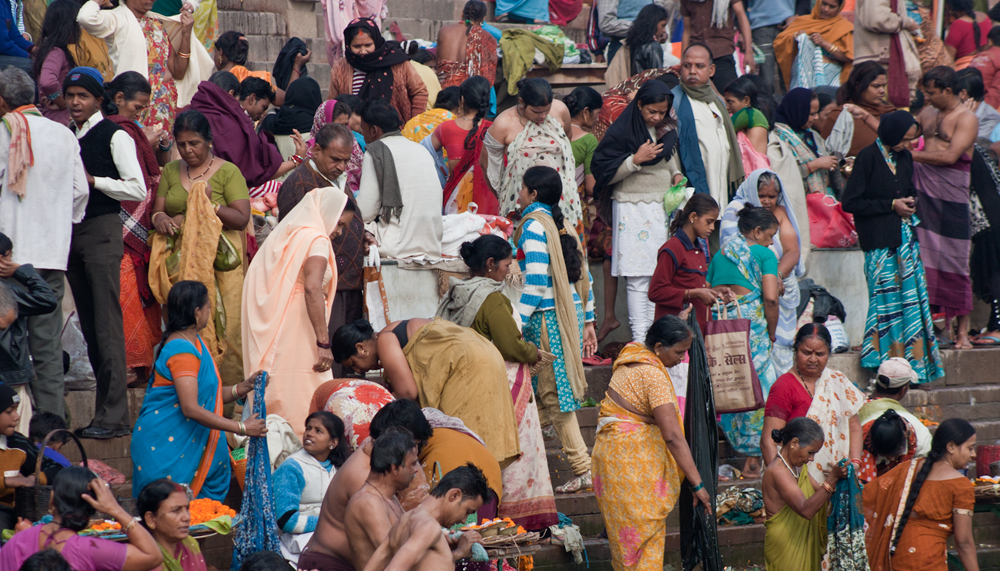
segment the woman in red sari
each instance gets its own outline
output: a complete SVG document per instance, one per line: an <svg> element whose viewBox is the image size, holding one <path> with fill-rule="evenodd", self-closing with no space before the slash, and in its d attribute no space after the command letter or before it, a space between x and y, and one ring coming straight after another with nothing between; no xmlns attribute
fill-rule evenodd
<svg viewBox="0 0 1000 571"><path fill-rule="evenodd" d="M437 70L442 88L461 85L466 79L478 75L486 78L492 88L495 80L497 61L497 41L490 33L483 29L482 24L487 14L486 4L479 0L470 0L464 7L462 17L463 23L452 24L443 27L438 35L437 46Z"/></svg>
<svg viewBox="0 0 1000 571"><path fill-rule="evenodd" d="M493 123L484 119L490 107L490 87L487 80L479 76L473 76L463 82L460 87L461 103L457 119L445 122L438 126L432 135L432 144L437 151L445 148L448 152L450 175L443 191L445 212L449 214L468 211L469 202L475 202L480 214L498 215L499 202L487 185L484 172L478 160L482 152L483 139L487 130Z"/></svg>

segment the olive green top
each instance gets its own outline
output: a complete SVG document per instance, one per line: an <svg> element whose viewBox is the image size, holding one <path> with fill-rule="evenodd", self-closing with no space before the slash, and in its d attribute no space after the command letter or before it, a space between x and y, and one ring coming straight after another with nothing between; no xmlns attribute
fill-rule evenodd
<svg viewBox="0 0 1000 571"><path fill-rule="evenodd" d="M226 206L237 200L250 200L247 184L238 167L224 160L222 166L206 181L211 189L211 203ZM165 209L168 216L174 216L185 213L188 193L181 184L180 177L181 160L171 162L164 166L162 172L156 197L164 197L166 201Z"/></svg>

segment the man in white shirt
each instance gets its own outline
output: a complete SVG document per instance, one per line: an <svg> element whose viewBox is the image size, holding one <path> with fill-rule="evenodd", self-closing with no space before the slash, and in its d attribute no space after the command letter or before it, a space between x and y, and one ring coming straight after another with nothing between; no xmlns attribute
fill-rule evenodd
<svg viewBox="0 0 1000 571"><path fill-rule="evenodd" d="M422 146L403 137L400 132L401 120L397 111L383 100L373 99L365 103L361 110L363 133L368 144L363 162L357 204L367 229L375 235L381 257L394 259L423 258L435 260L441 258L443 191L433 163Z"/></svg>
<svg viewBox="0 0 1000 571"><path fill-rule="evenodd" d="M120 263L124 253L120 215L120 200L140 201L146 198L145 184L134 141L130 135L113 122L104 118L100 108L110 103L100 72L93 68L78 67L70 70L63 84L63 91L71 117L70 125L80 144L80 151L90 189L89 201L82 221L74 226L66 278L70 283L97 383L95 415L90 425L79 433L81 437L104 439L128 435L130 431L127 392L124 329L120 301Z"/></svg>
<svg viewBox="0 0 1000 571"><path fill-rule="evenodd" d="M26 72L10 67L0 72L0 156L0 230L16 244L12 256L15 264L32 264L49 285L61 304L73 225L83 219L89 193L77 139L64 126L43 117L34 106L35 84ZM28 321L29 344L36 378L30 383L35 409L65 417L64 382L61 337L63 323L61 310L49 314L30 317ZM25 156L17 147L19 140L29 145L32 161L19 160Z"/></svg>

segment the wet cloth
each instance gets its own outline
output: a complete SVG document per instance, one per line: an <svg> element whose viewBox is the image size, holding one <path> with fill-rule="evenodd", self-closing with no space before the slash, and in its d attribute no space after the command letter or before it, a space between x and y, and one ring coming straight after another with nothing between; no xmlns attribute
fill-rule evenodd
<svg viewBox="0 0 1000 571"><path fill-rule="evenodd" d="M780 570L820 571L823 556L827 548L827 508L825 504L809 521L796 514L787 503L778 513L771 516L765 522L764 557L768 569ZM797 479L798 486L807 500L816 493L809 478L809 471L800 467ZM777 466L777 470L784 470L786 466Z"/></svg>
<svg viewBox="0 0 1000 571"><path fill-rule="evenodd" d="M926 459L916 458L898 466L864 487L863 496L865 519L867 524L866 541L871 571L889 571L893 569L909 569L927 571L946 568L947 540L953 533L953 517L958 513L971 517L975 502L974 485L964 476L947 480L925 480L904 529L898 532L897 523L915 476ZM900 537L895 554L890 558L890 543L897 531Z"/></svg>
<svg viewBox="0 0 1000 571"><path fill-rule="evenodd" d="M753 365L759 379L764 398L767 399L771 387L778 377L771 359L772 345L769 336L763 309L762 297L763 267L752 253L743 235L736 234L718 253L735 264L739 272L751 286L751 292L736 299L743 317L750 320L750 348ZM721 414L721 424L731 444L739 453L750 456L760 456L760 442L764 413L764 409L739 413ZM736 315L736 304L725 305L728 315ZM718 320L720 317L717 305L713 310L713 319ZM766 253L773 257L773 253L767 249Z"/></svg>
<svg viewBox="0 0 1000 571"><path fill-rule="evenodd" d="M420 328L402 349L416 384L420 406L436 408L446 414L460 419L481 438L503 469L520 455L517 428L503 358L492 343L470 329L437 318Z"/></svg>
<svg viewBox="0 0 1000 571"><path fill-rule="evenodd" d="M459 85L470 77L481 76L488 80L491 86L495 82L498 59L497 55L498 41L480 25L472 24L467 27L465 58L465 62L454 62L443 60L438 61L439 68L444 70L441 77L441 88Z"/></svg>
<svg viewBox="0 0 1000 571"><path fill-rule="evenodd" d="M557 70L562 64L565 53L564 47L546 39L526 29L512 28L503 31L499 43L501 51L504 55L503 62L503 72L508 84L508 95L518 95L517 82L533 68L536 49L544 55L546 63L550 72ZM542 3L538 0L525 0L531 2ZM499 6L496 13L502 13ZM547 9L546 16L540 19L547 20Z"/></svg>
<svg viewBox="0 0 1000 571"><path fill-rule="evenodd" d="M854 465L844 459L838 463L847 467L847 477L839 480L830 499L827 527L827 552L823 567L832 571L869 571L865 542L864 528L865 524L862 505L862 489L857 479Z"/></svg>
<svg viewBox="0 0 1000 571"><path fill-rule="evenodd" d="M683 473L670 453L657 424L648 424L618 404L608 395L601 402L596 439L593 454L593 482L594 492L607 529L615 568L647 571L662 569L667 517L678 501ZM630 343L619 354L609 386L621 395L640 412L649 413L657 407L672 405L679 424L683 425L671 377L657 357L640 343Z"/></svg>
<svg viewBox="0 0 1000 571"><path fill-rule="evenodd" d="M559 203L560 208L566 219L566 225L574 228L579 235L583 230L583 220L582 209L575 179L575 164L570 140L566 135L562 124L549 114L540 125L530 121L507 148L506 157L506 164L502 169L490 167L487 172L493 187L497 191L500 206L499 215L507 217L518 209L517 197L522 185L523 174L533 166L549 166L558 172L563 183L563 191ZM486 143L488 149L490 144L488 139ZM490 154L494 154L493 149L489 149Z"/></svg>
<svg viewBox="0 0 1000 571"><path fill-rule="evenodd" d="M309 406L308 397L324 382L332 379L332 372L315 372L312 367L320 358L307 306L303 266L310 257L323 257L327 264L322 286L325 299L324 324L329 316L336 292L337 280L337 263L329 236L334 232L348 199L345 193L336 187L312 190L272 231L251 264L246 275L242 308L243 346L243 366L246 371L266 370L274 376L268 388L268 411L284 418L295 428L297 436L302 437Z"/></svg>
<svg viewBox="0 0 1000 571"><path fill-rule="evenodd" d="M934 166L921 163L914 163L913 182L918 192L917 215L921 223L916 229L917 239L920 245L920 255L926 271L928 298L933 310L941 307L948 318L968 314L972 308L972 298L969 259L971 251L970 196L970 173L971 159L964 154L953 166Z"/></svg>
<svg viewBox="0 0 1000 571"><path fill-rule="evenodd" d="M188 484L196 497L223 500L228 492L231 477L229 451L220 431L189 420L178 406L179 399L175 383L180 377L193 377L197 379L199 405L217 415L222 415L223 401L220 377L208 347L199 334L197 347L185 339L170 340L160 351L132 434L131 451L134 466L133 477L135 497L149 483L157 479L169 477L173 482Z"/></svg>
<svg viewBox="0 0 1000 571"><path fill-rule="evenodd" d="M790 81L793 76L792 72L793 62L796 58L800 60L799 66L813 64L808 61L802 61L803 54L796 54L800 45L800 36L805 35L807 39L813 33L819 33L824 40L831 43L851 62L854 56L853 41L854 27L852 23L840 15L845 3L841 2L834 17L827 19L820 19L821 2L815 5L810 14L796 17L775 39L773 45L774 53L787 89L791 89ZM844 65L839 62L823 61L824 65L837 67L836 86L846 82L851 70L851 64ZM801 85L810 88L816 85L834 85L831 83L817 83L813 85ZM820 49L814 45L814 49Z"/></svg>

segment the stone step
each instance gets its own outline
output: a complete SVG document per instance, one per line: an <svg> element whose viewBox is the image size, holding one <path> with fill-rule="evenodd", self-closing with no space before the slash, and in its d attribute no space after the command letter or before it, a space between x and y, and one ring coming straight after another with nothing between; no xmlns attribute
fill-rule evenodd
<svg viewBox="0 0 1000 571"><path fill-rule="evenodd" d="M286 32L286 25L284 17L280 14L268 12L224 11L220 9L218 15L218 23L220 34L232 30L242 32L251 42L251 56L255 55L251 36L279 36L283 38Z"/></svg>
<svg viewBox="0 0 1000 571"><path fill-rule="evenodd" d="M460 21L465 2L461 0L422 0L420 1L396 1L391 3L388 8L389 16L386 21L409 18L432 19L444 21Z"/></svg>

